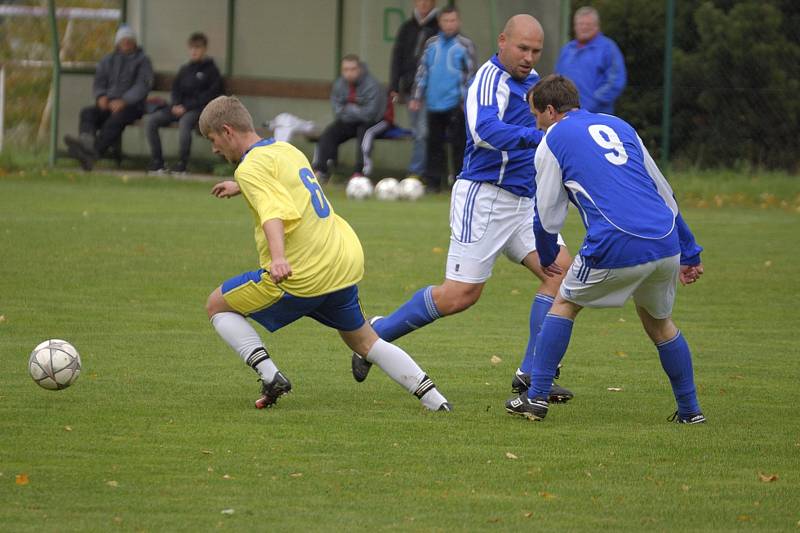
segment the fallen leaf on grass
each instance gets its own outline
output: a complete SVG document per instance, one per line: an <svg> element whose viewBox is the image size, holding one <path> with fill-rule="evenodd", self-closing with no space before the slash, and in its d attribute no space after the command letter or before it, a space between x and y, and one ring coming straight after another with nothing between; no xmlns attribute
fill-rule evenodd
<svg viewBox="0 0 800 533"><path fill-rule="evenodd" d="M6 319L5 315L0 315L0 323L2 323L6 321Z"/></svg>
<svg viewBox="0 0 800 533"><path fill-rule="evenodd" d="M300 472L296 472L294 473L290 473L289 476L294 478L298 478L303 476L304 475Z"/></svg>
<svg viewBox="0 0 800 533"><path fill-rule="evenodd" d="M439 254L443 253L443 248L439 247L433 247L432 249L432 253Z"/></svg>
<svg viewBox="0 0 800 533"><path fill-rule="evenodd" d="M496 365L502 362L502 358L496 355L492 355L490 359L491 364Z"/></svg>
<svg viewBox="0 0 800 533"><path fill-rule="evenodd" d="M557 498L554 494L545 491L541 491L537 494L541 497L546 500L549 500Z"/></svg>
<svg viewBox="0 0 800 533"><path fill-rule="evenodd" d="M208 455L213 454L213 451L211 450L207 450L205 449L200 451L202 452L200 453Z"/></svg>
<svg viewBox="0 0 800 533"><path fill-rule="evenodd" d="M29 482L29 478L27 474L23 473L21 474L17 474L15 478L15 483L18 485L27 485Z"/></svg>
<svg viewBox="0 0 800 533"><path fill-rule="evenodd" d="M227 509L223 509L221 512L221 514L226 515L233 515L235 512L235 510L231 508Z"/></svg>
<svg viewBox="0 0 800 533"><path fill-rule="evenodd" d="M510 459L514 460L518 459L518 456L510 452L506 452L505 455L508 459Z"/></svg>
<svg viewBox="0 0 800 533"><path fill-rule="evenodd" d="M742 514L737 516L737 521L749 521L751 520L750 516Z"/></svg>
<svg viewBox="0 0 800 533"><path fill-rule="evenodd" d="M121 517L117 516L116 515L113 519L113 523L114 522L118 524L122 523L123 519Z"/></svg>
<svg viewBox="0 0 800 533"><path fill-rule="evenodd" d="M64 426L64 430L68 432L70 432L74 429L71 426L67 425L68 426Z"/></svg>
<svg viewBox="0 0 800 533"><path fill-rule="evenodd" d="M760 480L761 481L766 483L773 482L779 479L777 474L765 474L759 471L758 476Z"/></svg>
<svg viewBox="0 0 800 533"><path fill-rule="evenodd" d="M222 477L223 479L230 480L234 478L228 474L224 474Z"/></svg>
<svg viewBox="0 0 800 533"><path fill-rule="evenodd" d="M109 486L115 488L119 486L119 485L118 481L114 480L110 480L105 483Z"/></svg>
<svg viewBox="0 0 800 533"><path fill-rule="evenodd" d="M684 484L682 485L681 486L681 490L685 492L688 492L690 488L688 485Z"/></svg>
<svg viewBox="0 0 800 533"><path fill-rule="evenodd" d="M607 390L613 392L621 392L623 389L620 387L608 387Z"/></svg>
<svg viewBox="0 0 800 533"><path fill-rule="evenodd" d="M519 295L520 293L521 292L517 289L512 289L510 292L511 295Z"/></svg>
<svg viewBox="0 0 800 533"><path fill-rule="evenodd" d="M617 320L622 323L626 322L627 321L623 318L621 317Z"/></svg>
<svg viewBox="0 0 800 533"><path fill-rule="evenodd" d="M526 518L530 518L533 517L534 512L525 512L523 516Z"/></svg>
<svg viewBox="0 0 800 533"><path fill-rule="evenodd" d="M627 353L626 353L622 351L618 351L614 353L616 354L615 355L621 358L626 358L628 357Z"/></svg>
<svg viewBox="0 0 800 533"><path fill-rule="evenodd" d="M764 266L767 268L768 268L772 266L772 261L768 260L764 262Z"/></svg>

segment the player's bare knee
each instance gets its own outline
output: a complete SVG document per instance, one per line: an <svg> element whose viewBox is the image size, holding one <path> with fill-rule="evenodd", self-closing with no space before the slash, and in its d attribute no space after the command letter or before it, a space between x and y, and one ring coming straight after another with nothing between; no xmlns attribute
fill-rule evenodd
<svg viewBox="0 0 800 533"><path fill-rule="evenodd" d="M216 314L225 310L224 301L222 298L220 289L218 288L211 293L209 295L206 302L206 311L209 319L213 317Z"/></svg>
<svg viewBox="0 0 800 533"><path fill-rule="evenodd" d="M450 286L444 287L438 298L435 297L435 303L438 310L443 316L449 315L461 312L469 308L477 302L481 293L481 286L462 285L454 286Z"/></svg>

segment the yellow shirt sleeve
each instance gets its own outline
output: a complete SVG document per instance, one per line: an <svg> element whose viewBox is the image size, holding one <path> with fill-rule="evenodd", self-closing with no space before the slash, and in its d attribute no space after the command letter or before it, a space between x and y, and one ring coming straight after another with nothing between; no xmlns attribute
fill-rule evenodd
<svg viewBox="0 0 800 533"><path fill-rule="evenodd" d="M301 219L301 214L297 211L289 192L279 181L275 173L275 165L273 160L265 158L259 162L258 168L250 168L255 165L241 165L235 174L236 180L243 194L258 215L260 225L269 220L278 218L284 221L287 233L293 228L293 222Z"/></svg>

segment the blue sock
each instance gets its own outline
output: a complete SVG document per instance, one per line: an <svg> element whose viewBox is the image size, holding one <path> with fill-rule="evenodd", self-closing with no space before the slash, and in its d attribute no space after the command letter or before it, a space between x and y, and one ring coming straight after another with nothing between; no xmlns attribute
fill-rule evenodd
<svg viewBox="0 0 800 533"><path fill-rule="evenodd" d="M532 304L529 318L530 326L529 340L524 357L519 367L522 372L526 374L530 374L533 366L534 352L537 338L542 328L542 325L546 316L553 304L554 298L544 294L537 293Z"/></svg>
<svg viewBox="0 0 800 533"><path fill-rule="evenodd" d="M537 339L531 374L531 386L528 391L528 397L532 399L538 396L548 398L556 370L567 349L573 328L573 321L569 319L548 313L544 320L541 331Z"/></svg>
<svg viewBox="0 0 800 533"><path fill-rule="evenodd" d="M701 412L696 395L696 390L693 378L693 370L690 349L680 330L673 339L656 345L659 353L661 363L670 380L677 404L679 415L683 417L696 414Z"/></svg>
<svg viewBox="0 0 800 533"><path fill-rule="evenodd" d="M381 339L390 342L430 323L441 317L433 299L432 292L433 286L429 286L416 292L411 299L389 315L377 321L372 326Z"/></svg>

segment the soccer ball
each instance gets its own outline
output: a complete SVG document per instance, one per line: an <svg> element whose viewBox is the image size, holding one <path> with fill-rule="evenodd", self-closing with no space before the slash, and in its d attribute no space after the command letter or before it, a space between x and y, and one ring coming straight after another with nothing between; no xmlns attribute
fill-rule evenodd
<svg viewBox="0 0 800 533"><path fill-rule="evenodd" d="M81 369L81 362L79 354L75 347L66 341L58 339L51 339L43 342L34 348L29 359L28 368L31 378L40 386L49 390L59 390L69 387L79 376Z"/></svg>
<svg viewBox="0 0 800 533"><path fill-rule="evenodd" d="M391 177L387 177L378 182L375 187L375 195L379 200L391 201L398 200L399 192L398 180Z"/></svg>
<svg viewBox="0 0 800 533"><path fill-rule="evenodd" d="M356 176L349 180L346 187L346 194L349 199L362 200L370 197L373 192L373 186L371 180L364 176Z"/></svg>
<svg viewBox="0 0 800 533"><path fill-rule="evenodd" d="M401 199L412 201L416 201L424 195L425 188L422 182L418 179L414 177L409 177L400 181L399 186L399 195Z"/></svg>

